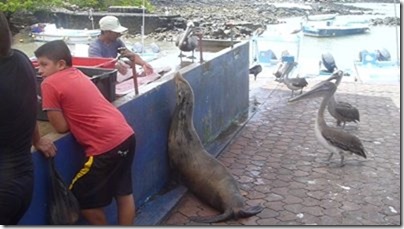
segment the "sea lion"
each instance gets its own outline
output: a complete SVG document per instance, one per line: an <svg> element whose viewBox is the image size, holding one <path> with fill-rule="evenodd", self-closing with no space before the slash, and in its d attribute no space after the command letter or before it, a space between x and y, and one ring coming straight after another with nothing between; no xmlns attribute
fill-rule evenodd
<svg viewBox="0 0 404 229"><path fill-rule="evenodd" d="M171 122L168 141L168 150L169 160L171 168L179 174L186 187L199 198L206 202L214 208L222 212L220 215L208 217L191 217L191 221L208 223L224 221L229 219L249 217L262 211L263 207L259 205L244 209L245 205L244 199L241 194L237 182L223 164L205 150L195 129L193 123L194 94L190 85L178 71L175 76L176 94L176 107Z"/></svg>

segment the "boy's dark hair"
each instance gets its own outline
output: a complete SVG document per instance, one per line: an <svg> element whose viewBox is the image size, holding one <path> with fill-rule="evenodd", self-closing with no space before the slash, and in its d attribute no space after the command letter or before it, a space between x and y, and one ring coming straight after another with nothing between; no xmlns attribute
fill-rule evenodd
<svg viewBox="0 0 404 229"><path fill-rule="evenodd" d="M45 57L55 62L60 61L58 60L63 60L65 61L67 66L70 67L72 66L72 56L70 51L68 47L64 41L62 40L55 40L46 43L39 47L34 53L37 58L40 57Z"/></svg>

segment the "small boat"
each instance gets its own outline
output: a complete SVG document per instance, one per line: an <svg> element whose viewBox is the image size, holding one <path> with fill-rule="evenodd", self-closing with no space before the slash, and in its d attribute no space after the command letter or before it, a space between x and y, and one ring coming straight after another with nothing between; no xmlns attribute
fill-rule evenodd
<svg viewBox="0 0 404 229"><path fill-rule="evenodd" d="M388 50L384 49L379 49L372 52L365 50L359 51L359 60L354 60L354 68L358 77L361 82L368 83L382 83L391 84L400 83L400 65L399 61L391 60L390 54Z"/></svg>
<svg viewBox="0 0 404 229"><path fill-rule="evenodd" d="M296 33L288 32L290 33L279 32L280 30L274 31L266 31L263 35L258 37L256 36L251 39L251 44L250 48L252 60L251 61L266 67L276 66L278 64L282 62L281 57L285 54L292 55L296 59L298 59L300 47L300 42L301 38L300 33Z"/></svg>
<svg viewBox="0 0 404 229"><path fill-rule="evenodd" d="M321 14L317 15L307 15L306 17L307 21L320 21L331 20L335 19L338 14Z"/></svg>
<svg viewBox="0 0 404 229"><path fill-rule="evenodd" d="M31 26L31 35L35 41L43 42L47 42L55 40L64 40L68 44L88 44L99 36L101 32L99 29L90 29L92 30L84 29L71 29L57 28L55 24L49 23L40 23Z"/></svg>
<svg viewBox="0 0 404 229"><path fill-rule="evenodd" d="M314 22L309 22L303 25L303 33L305 36L322 37L329 37L344 36L349 35L362 34L370 31L369 25L365 23L353 22L345 22L341 23L336 21L326 20L328 21Z"/></svg>

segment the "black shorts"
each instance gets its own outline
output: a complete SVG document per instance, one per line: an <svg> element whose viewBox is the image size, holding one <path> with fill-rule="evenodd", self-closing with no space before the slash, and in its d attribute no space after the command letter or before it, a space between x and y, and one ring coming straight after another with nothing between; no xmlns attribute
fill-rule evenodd
<svg viewBox="0 0 404 229"><path fill-rule="evenodd" d="M132 135L118 146L106 153L100 155L88 157L83 167L76 175L73 179L72 183L69 188L70 188L78 200L81 209L88 209L104 207L110 204L115 196L122 196L132 194L132 164L135 154L136 140L135 135Z"/></svg>

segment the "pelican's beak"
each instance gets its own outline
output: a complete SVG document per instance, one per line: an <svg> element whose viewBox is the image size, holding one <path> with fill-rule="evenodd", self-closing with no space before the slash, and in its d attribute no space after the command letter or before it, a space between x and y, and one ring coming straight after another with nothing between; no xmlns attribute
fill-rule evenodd
<svg viewBox="0 0 404 229"><path fill-rule="evenodd" d="M341 70L337 70L339 71L334 72L330 77L325 80L320 82L313 86L313 88L317 87L318 86L324 82L324 81L328 81L331 82L332 80L336 80L337 83L339 79L343 76L343 72Z"/></svg>
<svg viewBox="0 0 404 229"><path fill-rule="evenodd" d="M327 79L326 80L326 81L330 81L335 79L336 80L341 77L343 76L343 72L340 70L339 70L335 72Z"/></svg>
<svg viewBox="0 0 404 229"><path fill-rule="evenodd" d="M331 90L334 90L333 94L335 92L336 88L336 86L334 83L327 81L322 81L314 86L312 89L300 95L295 97L288 100L288 102L293 102L309 98L315 98L323 96L326 94L330 93Z"/></svg>

